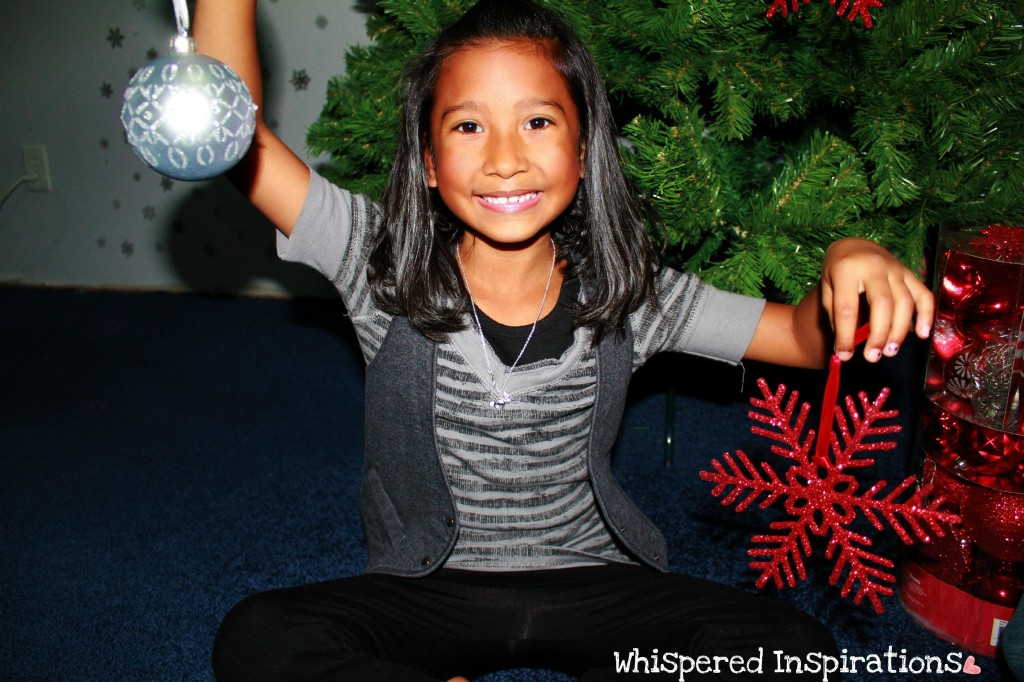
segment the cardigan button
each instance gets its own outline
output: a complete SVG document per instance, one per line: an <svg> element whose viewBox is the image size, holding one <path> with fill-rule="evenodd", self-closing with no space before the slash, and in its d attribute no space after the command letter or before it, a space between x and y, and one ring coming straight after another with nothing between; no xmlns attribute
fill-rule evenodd
<svg viewBox="0 0 1024 682"><path fill-rule="evenodd" d="M449 516L445 518L445 524L447 527L451 527L455 525L455 519Z"/></svg>
<svg viewBox="0 0 1024 682"><path fill-rule="evenodd" d="M429 556L425 557L421 560L421 565L424 566L429 566L431 563L431 559Z"/></svg>

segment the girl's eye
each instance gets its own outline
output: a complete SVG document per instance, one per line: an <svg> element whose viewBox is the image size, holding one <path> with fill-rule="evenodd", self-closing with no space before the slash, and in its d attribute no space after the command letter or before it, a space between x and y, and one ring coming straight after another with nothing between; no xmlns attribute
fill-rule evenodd
<svg viewBox="0 0 1024 682"><path fill-rule="evenodd" d="M480 131L480 127L477 123L470 121L460 123L454 127L455 131L463 133L471 134L476 133Z"/></svg>
<svg viewBox="0 0 1024 682"><path fill-rule="evenodd" d="M548 126L552 123L549 119L542 117L536 117L529 120L527 124L527 128L531 130L537 130L542 129Z"/></svg>

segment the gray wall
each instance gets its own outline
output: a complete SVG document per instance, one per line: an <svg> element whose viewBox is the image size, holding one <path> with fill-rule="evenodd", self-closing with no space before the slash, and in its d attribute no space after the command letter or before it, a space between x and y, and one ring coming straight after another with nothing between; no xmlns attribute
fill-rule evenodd
<svg viewBox="0 0 1024 682"><path fill-rule="evenodd" d="M327 292L324 284L309 270L279 263L273 255L273 229L222 178L194 183L168 180L146 167L125 142L119 118L123 91L133 71L158 54L163 54L175 32L172 0L44 0L6 4L0 28L0 193L24 175L21 145L46 144L54 191L42 194L19 187L0 211L0 283L124 289L315 295ZM352 0L264 0L260 4L260 37L267 76L265 114L280 136L299 153L305 152L305 128L316 119L325 101L328 78L344 70L343 53L348 45L365 41L365 3Z"/></svg>

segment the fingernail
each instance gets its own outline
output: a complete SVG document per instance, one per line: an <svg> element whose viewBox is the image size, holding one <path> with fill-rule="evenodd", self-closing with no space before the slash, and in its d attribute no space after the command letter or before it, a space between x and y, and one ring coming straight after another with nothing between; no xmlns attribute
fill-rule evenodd
<svg viewBox="0 0 1024 682"><path fill-rule="evenodd" d="M876 362L881 359L882 353L879 349L875 348L876 349L870 349L865 351L865 358L870 362Z"/></svg>
<svg viewBox="0 0 1024 682"><path fill-rule="evenodd" d="M837 351L836 355L842 362L848 361L852 359L853 355L852 351Z"/></svg>
<svg viewBox="0 0 1024 682"><path fill-rule="evenodd" d="M899 349L899 345L895 343L889 343L885 348L884 353L888 356L894 356L898 353Z"/></svg>
<svg viewBox="0 0 1024 682"><path fill-rule="evenodd" d="M931 326L923 326L918 333L919 337L926 338L930 336L931 332Z"/></svg>

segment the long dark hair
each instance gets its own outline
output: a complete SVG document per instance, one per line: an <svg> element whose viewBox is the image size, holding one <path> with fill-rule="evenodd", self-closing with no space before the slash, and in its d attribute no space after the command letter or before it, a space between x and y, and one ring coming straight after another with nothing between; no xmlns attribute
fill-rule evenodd
<svg viewBox="0 0 1024 682"><path fill-rule="evenodd" d="M468 303L452 253L452 245L464 229L427 185L423 154L429 143L429 121L435 85L445 59L461 49L483 43L529 40L545 47L554 67L563 76L580 114L580 149L585 149L583 178L574 200L552 228L561 253L569 255L574 271L583 285L584 299L574 310L577 325L593 327L598 338L623 325L626 319L651 293L653 286L653 254L642 220L647 214L625 176L619 161L615 125L602 78L593 59L573 30L556 14L528 0L481 0L455 23L440 32L406 68L403 81L404 100L398 149L383 201L383 219L369 258L369 276L374 298L385 311L406 316L423 333L433 338L462 328Z"/></svg>

